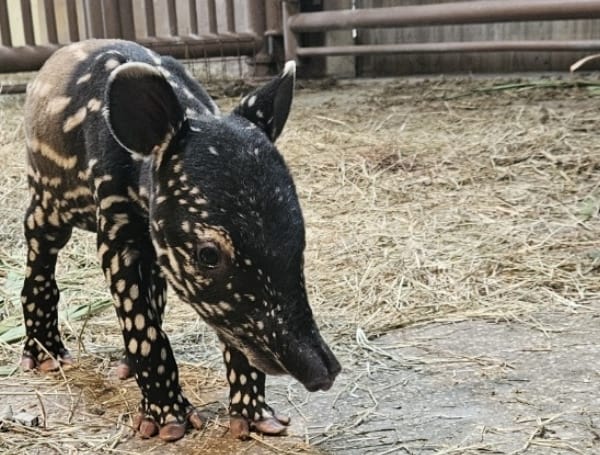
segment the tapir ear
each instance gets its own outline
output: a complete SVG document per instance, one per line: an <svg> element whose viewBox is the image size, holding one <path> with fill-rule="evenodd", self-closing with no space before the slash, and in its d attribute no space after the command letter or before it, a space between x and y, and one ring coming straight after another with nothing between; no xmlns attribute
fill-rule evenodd
<svg viewBox="0 0 600 455"><path fill-rule="evenodd" d="M281 133L289 114L293 96L295 77L295 61L288 61L285 66L283 71L280 75L269 82L243 98L241 102L233 112L249 120L260 128L264 130L268 137L274 142Z"/></svg>
<svg viewBox="0 0 600 455"><path fill-rule="evenodd" d="M110 75L105 97L107 108L105 114L112 134L117 141L130 152L144 156L148 156L152 153L160 153L166 149L174 136L180 129L184 119L183 110L171 86L158 69L148 64L137 62L130 62L117 67Z"/></svg>

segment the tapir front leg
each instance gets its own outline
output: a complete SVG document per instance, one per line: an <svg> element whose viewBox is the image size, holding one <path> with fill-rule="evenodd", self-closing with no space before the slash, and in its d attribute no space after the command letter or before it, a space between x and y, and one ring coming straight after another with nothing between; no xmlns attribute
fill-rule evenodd
<svg viewBox="0 0 600 455"><path fill-rule="evenodd" d="M152 273L156 259L146 226L142 221L135 219L135 210L128 206L130 202L119 196L103 196L98 215L98 250L103 270L110 287L122 331L128 358L135 377L143 395L140 407L140 414L136 421L136 426L142 437L150 437L157 433L164 440L177 440L184 435L187 421L197 428L203 426L200 416L184 396L180 387L177 367L168 338L161 328L162 308L157 308L155 299L150 298L159 283L160 287L164 284Z"/></svg>
<svg viewBox="0 0 600 455"><path fill-rule="evenodd" d="M264 434L277 435L284 434L290 421L289 417L276 414L272 408L265 401L265 374L251 366L247 358L238 350L225 344L223 350L223 355L226 367L227 379L230 386L230 402L229 406L230 420L230 432L235 438L246 439L249 435L250 429Z"/></svg>
<svg viewBox="0 0 600 455"><path fill-rule="evenodd" d="M167 293L167 285L166 280L158 264L156 262L149 264L142 264L142 267L149 267L151 271L142 273L142 277L150 275L151 279L150 285L147 287L149 295L149 299L150 305L158 321L158 326L162 326L162 319L166 303ZM134 376L134 361L127 348L126 348L117 368L116 374L119 379L124 380Z"/></svg>

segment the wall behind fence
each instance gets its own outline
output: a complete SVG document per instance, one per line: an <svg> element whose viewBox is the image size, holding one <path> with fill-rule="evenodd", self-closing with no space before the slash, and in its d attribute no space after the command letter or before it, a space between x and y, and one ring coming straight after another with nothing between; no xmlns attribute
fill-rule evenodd
<svg viewBox="0 0 600 455"><path fill-rule="evenodd" d="M365 56L355 57L355 74L359 76L391 76L405 74L472 72L568 71L570 64L590 53L574 52L517 52L422 54ZM372 44L504 40L577 40L600 39L600 20L575 20L441 26L412 27L393 29L369 29L357 30L356 44ZM356 6L360 8L370 8L390 6L419 5L437 3L449 3L457 0L357 0ZM586 69L600 69L600 62L596 61L586 65ZM338 67L336 69L347 72L349 67ZM346 7L350 9L352 2L348 0Z"/></svg>

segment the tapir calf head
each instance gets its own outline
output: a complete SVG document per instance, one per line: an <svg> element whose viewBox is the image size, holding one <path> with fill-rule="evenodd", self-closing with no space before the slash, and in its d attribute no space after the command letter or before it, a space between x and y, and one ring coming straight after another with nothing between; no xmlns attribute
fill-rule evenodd
<svg viewBox="0 0 600 455"><path fill-rule="evenodd" d="M105 97L106 115L110 131L118 143L136 156L151 160L150 218L152 238L162 269L179 296L194 307L224 342L242 351L256 368L270 374L291 373L309 390L328 390L340 370L340 365L320 335L307 300L303 271L305 232L301 210L293 181L283 159L274 144L287 119L293 95L295 65L289 62L282 74L244 98L238 107L227 117L204 112L191 112L177 94L177 86L166 73L148 64L134 62L121 65L111 74Z"/></svg>

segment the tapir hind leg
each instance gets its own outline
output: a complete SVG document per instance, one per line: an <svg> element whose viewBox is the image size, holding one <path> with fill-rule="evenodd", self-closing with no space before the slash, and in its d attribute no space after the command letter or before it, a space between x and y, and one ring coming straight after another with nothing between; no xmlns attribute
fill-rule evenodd
<svg viewBox="0 0 600 455"><path fill-rule="evenodd" d="M62 223L55 208L48 206L45 199L35 192L26 214L24 226L27 245L27 264L21 296L26 332L26 338L21 363L22 368L26 370L38 368L44 372L58 369L59 363L72 364L72 358L62 342L58 326L58 311L59 291L55 278L55 270L58 252L69 241L73 227Z"/></svg>

